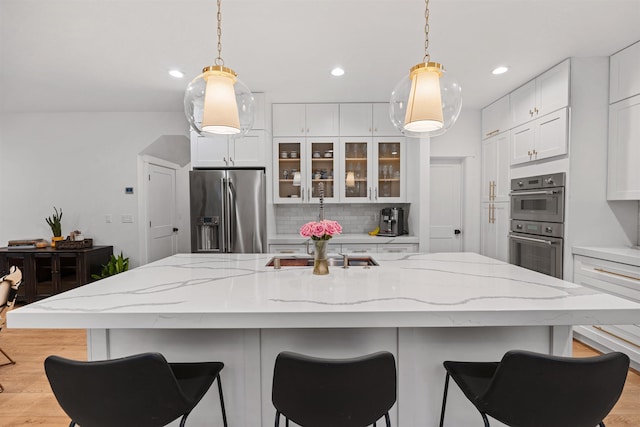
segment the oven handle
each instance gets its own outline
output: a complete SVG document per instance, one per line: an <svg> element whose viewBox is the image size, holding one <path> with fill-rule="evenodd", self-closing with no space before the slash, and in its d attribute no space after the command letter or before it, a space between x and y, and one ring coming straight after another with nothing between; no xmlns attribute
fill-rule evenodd
<svg viewBox="0 0 640 427"><path fill-rule="evenodd" d="M518 239L522 240L535 242L540 243L544 243L549 245L553 245L555 243L549 240L533 238L518 236L513 234L509 234L509 237L514 239Z"/></svg>
<svg viewBox="0 0 640 427"><path fill-rule="evenodd" d="M513 192L513 190L510 194L511 196L526 195L551 195L560 193L560 191L554 190L547 190L545 191L521 191Z"/></svg>

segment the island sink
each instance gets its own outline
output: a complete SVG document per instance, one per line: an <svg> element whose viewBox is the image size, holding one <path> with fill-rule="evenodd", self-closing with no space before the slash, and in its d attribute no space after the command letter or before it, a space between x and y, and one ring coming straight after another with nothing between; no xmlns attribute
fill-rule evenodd
<svg viewBox="0 0 640 427"><path fill-rule="evenodd" d="M274 267L275 261L277 258L280 263L280 267L289 267L312 266L314 265L314 261L313 257L290 257L283 256L285 257L272 257L266 265L268 267ZM363 267L378 266L379 264L372 258L368 256L360 256L348 257L347 255L348 266L359 267ZM335 256L327 258L329 266L334 266L343 267L345 257L338 257Z"/></svg>

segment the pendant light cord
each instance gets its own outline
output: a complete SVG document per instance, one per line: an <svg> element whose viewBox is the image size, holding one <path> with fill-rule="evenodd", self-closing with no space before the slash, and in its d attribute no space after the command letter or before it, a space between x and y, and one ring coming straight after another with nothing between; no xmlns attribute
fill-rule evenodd
<svg viewBox="0 0 640 427"><path fill-rule="evenodd" d="M222 34L221 25L222 16L221 11L221 0L217 0L217 36L218 40L217 47L218 55L215 60L215 64L219 66L224 66L224 61L221 57L221 48L222 50L221 38Z"/></svg>
<svg viewBox="0 0 640 427"><path fill-rule="evenodd" d="M430 54L428 53L429 41L429 13L430 15L429 8L429 0L425 0L425 25L424 29L425 33L425 46L424 44L425 54L423 60L424 63L428 63L430 60Z"/></svg>

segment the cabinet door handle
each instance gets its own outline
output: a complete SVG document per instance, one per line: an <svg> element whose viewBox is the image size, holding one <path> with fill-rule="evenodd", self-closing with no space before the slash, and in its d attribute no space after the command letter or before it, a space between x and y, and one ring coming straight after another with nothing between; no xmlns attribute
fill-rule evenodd
<svg viewBox="0 0 640 427"><path fill-rule="evenodd" d="M228 162L226 157L223 157L223 160L226 165L228 165Z"/></svg>
<svg viewBox="0 0 640 427"><path fill-rule="evenodd" d="M308 194L308 200L311 201L311 188L308 188L307 192Z"/></svg>
<svg viewBox="0 0 640 427"><path fill-rule="evenodd" d="M529 110L529 113L531 117L532 117L534 113L533 112L532 110Z"/></svg>
<svg viewBox="0 0 640 427"><path fill-rule="evenodd" d="M376 186L375 191L375 200L378 200L378 189Z"/></svg>
<svg viewBox="0 0 640 427"><path fill-rule="evenodd" d="M301 133L305 134L303 133L305 133L305 129L303 128L301 129Z"/></svg>
<svg viewBox="0 0 640 427"><path fill-rule="evenodd" d="M376 128L374 128L374 132L378 132L378 129Z"/></svg>
<svg viewBox="0 0 640 427"><path fill-rule="evenodd" d="M372 189L373 188L369 187L369 200L372 200Z"/></svg>
<svg viewBox="0 0 640 427"><path fill-rule="evenodd" d="M534 107L534 111L537 116L539 113L539 109L538 111L537 107Z"/></svg>
<svg viewBox="0 0 640 427"><path fill-rule="evenodd" d="M230 157L230 161L232 165L236 165L235 164L234 160Z"/></svg>
<svg viewBox="0 0 640 427"><path fill-rule="evenodd" d="M307 135L309 132L309 128L307 128L306 131Z"/></svg>
<svg viewBox="0 0 640 427"><path fill-rule="evenodd" d="M619 273L613 272L600 268L594 268L595 271L601 272L607 274L614 275L620 277L629 279L637 281L640 281L640 278L627 275Z"/></svg>

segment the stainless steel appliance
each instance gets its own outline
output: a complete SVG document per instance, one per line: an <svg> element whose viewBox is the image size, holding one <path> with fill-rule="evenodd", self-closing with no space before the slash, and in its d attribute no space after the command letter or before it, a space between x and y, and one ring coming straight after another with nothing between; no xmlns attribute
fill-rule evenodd
<svg viewBox="0 0 640 427"><path fill-rule="evenodd" d="M515 179L511 180L511 218L515 219L533 221L541 221L559 223L564 223L564 196L565 176L564 172L556 174Z"/></svg>
<svg viewBox="0 0 640 427"><path fill-rule="evenodd" d="M564 196L565 173L555 174L515 179L511 180L511 218L509 238L509 263L559 278L563 277Z"/></svg>
<svg viewBox="0 0 640 427"><path fill-rule="evenodd" d="M400 207L391 207L387 208L382 208L380 216L380 231L377 236L386 236L395 237L404 234L404 209Z"/></svg>
<svg viewBox="0 0 640 427"><path fill-rule="evenodd" d="M193 253L199 252L228 253L266 253L266 201L265 168L256 169L216 169L196 170L190 171L191 248Z"/></svg>

